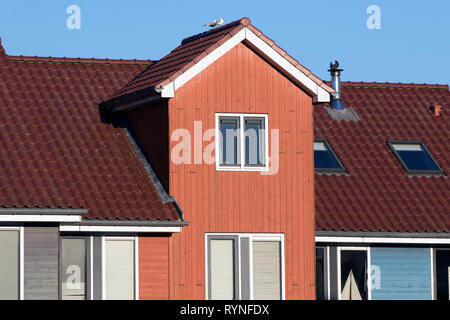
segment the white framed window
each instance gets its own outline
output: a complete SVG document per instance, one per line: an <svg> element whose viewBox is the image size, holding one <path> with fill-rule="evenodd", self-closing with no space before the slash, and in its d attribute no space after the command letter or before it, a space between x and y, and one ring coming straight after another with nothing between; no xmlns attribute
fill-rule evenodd
<svg viewBox="0 0 450 320"><path fill-rule="evenodd" d="M205 234L206 250L206 296L208 300L272 300L285 299L284 272L284 234L259 234L241 233L237 234L223 233Z"/></svg>
<svg viewBox="0 0 450 320"><path fill-rule="evenodd" d="M139 275L138 248L138 237L111 237L107 236L102 238L102 282L103 300L139 300Z"/></svg>
<svg viewBox="0 0 450 320"><path fill-rule="evenodd" d="M68 236L64 235L60 237L60 270L59 283L60 299L63 300L87 300L91 298L92 294L92 285L91 283L92 279L91 275L92 271L91 248L91 237L77 236Z"/></svg>
<svg viewBox="0 0 450 320"><path fill-rule="evenodd" d="M268 153L268 114L247 114L225 113L215 113L216 137L216 169L222 171L267 171L269 158Z"/></svg>
<svg viewBox="0 0 450 320"><path fill-rule="evenodd" d="M23 227L0 227L0 300L23 300L24 296L24 280L23 231Z"/></svg>
<svg viewBox="0 0 450 320"><path fill-rule="evenodd" d="M370 247L338 247L337 263L338 273L338 300L371 300L371 282L369 277L370 273Z"/></svg>

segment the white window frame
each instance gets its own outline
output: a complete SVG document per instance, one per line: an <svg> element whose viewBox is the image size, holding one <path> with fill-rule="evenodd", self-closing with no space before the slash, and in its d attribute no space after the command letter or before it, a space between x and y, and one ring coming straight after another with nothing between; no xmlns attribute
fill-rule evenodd
<svg viewBox="0 0 450 320"><path fill-rule="evenodd" d="M341 280L341 251L366 251L367 261L367 268L366 272L367 280L366 278L367 284L367 300L371 300L371 297L372 281L370 277L371 266L370 251L370 247L343 247L339 246L341 247L337 247L337 268L338 296L338 300L341 300L342 287Z"/></svg>
<svg viewBox="0 0 450 320"><path fill-rule="evenodd" d="M116 241L125 240L134 240L134 254L135 258L134 262L135 272L135 294L134 300L139 300L139 246L138 248L139 240L139 236L102 236L101 240L102 244L102 292L101 297L102 295L102 300L107 300L106 291L106 258L105 245L107 240L110 241L118 240Z"/></svg>
<svg viewBox="0 0 450 320"><path fill-rule="evenodd" d="M24 300L24 227L22 226L16 226L6 227L0 226L0 232L3 231L19 231L19 300Z"/></svg>
<svg viewBox="0 0 450 320"><path fill-rule="evenodd" d="M437 300L437 285L436 283L437 279L436 252L437 250L444 251L450 251L450 247L432 247L430 248L431 252L431 278L432 300Z"/></svg>
<svg viewBox="0 0 450 320"><path fill-rule="evenodd" d="M323 249L324 253L324 275L326 283L326 288L328 289L324 291L324 301L329 300L330 300L331 295L331 291L330 287L331 283L330 276L330 247L324 244L320 245L316 245L316 249L318 248ZM317 260L317 255L316 258Z"/></svg>
<svg viewBox="0 0 450 320"><path fill-rule="evenodd" d="M209 300L209 285L208 281L209 271L209 267L207 262L209 258L208 255L208 236L232 236L237 237L238 245L238 263L239 267L237 271L239 279L238 300L242 300L241 283L242 285L241 268L241 238L249 238L249 258L250 296L250 300L254 300L253 289L253 241L280 241L280 254L281 264L280 268L281 278L281 300L285 300L285 247L284 234L272 233L205 233L205 288L206 300Z"/></svg>
<svg viewBox="0 0 450 320"><path fill-rule="evenodd" d="M268 122L268 114L244 113L215 113L215 145L216 171L269 171L269 144L268 133L269 129ZM240 157L238 166L224 166L220 164L220 117L233 117L239 119L239 155ZM244 119L247 118L263 118L264 122L264 166L245 166L245 126Z"/></svg>

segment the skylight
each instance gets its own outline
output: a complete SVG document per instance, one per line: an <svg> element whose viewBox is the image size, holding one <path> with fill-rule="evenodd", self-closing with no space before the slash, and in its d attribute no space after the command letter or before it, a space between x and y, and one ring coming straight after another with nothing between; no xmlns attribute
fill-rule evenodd
<svg viewBox="0 0 450 320"><path fill-rule="evenodd" d="M328 171L337 172L346 171L342 165L334 152L330 146L326 141L314 141L314 167L316 171Z"/></svg>
<svg viewBox="0 0 450 320"><path fill-rule="evenodd" d="M407 172L412 173L442 173L442 171L427 149L423 143L419 142L387 142L396 156Z"/></svg>

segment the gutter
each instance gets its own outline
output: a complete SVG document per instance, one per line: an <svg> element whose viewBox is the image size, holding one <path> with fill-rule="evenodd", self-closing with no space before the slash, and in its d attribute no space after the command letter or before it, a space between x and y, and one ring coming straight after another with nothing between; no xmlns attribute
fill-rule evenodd
<svg viewBox="0 0 450 320"><path fill-rule="evenodd" d="M83 220L82 222L74 224L60 224L60 232L88 232L111 233L160 233L180 233L183 226L187 226L189 222L180 220L172 221L137 220Z"/></svg>
<svg viewBox="0 0 450 320"><path fill-rule="evenodd" d="M360 244L401 244L405 245L414 244L450 244L450 233L441 233L425 232L421 233L417 232L366 232L344 231L316 231L315 240L316 243L337 243Z"/></svg>
<svg viewBox="0 0 450 320"><path fill-rule="evenodd" d="M127 111L152 103L165 99L156 88L147 88L140 91L132 93L127 95L121 96L99 103L100 108L103 112L107 112L111 113Z"/></svg>
<svg viewBox="0 0 450 320"><path fill-rule="evenodd" d="M77 209L49 208L0 208L0 222L50 222L54 223L61 222L80 222L82 219L82 215L87 214L87 210L83 209Z"/></svg>

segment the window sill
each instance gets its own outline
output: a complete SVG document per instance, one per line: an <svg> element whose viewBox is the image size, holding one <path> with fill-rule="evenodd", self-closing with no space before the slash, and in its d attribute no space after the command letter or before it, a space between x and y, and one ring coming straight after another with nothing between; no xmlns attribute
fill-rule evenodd
<svg viewBox="0 0 450 320"><path fill-rule="evenodd" d="M269 171L269 168L266 166L262 167L264 166L259 167L259 166L246 167L226 166L216 166L216 171L239 171L258 172L265 172Z"/></svg>

